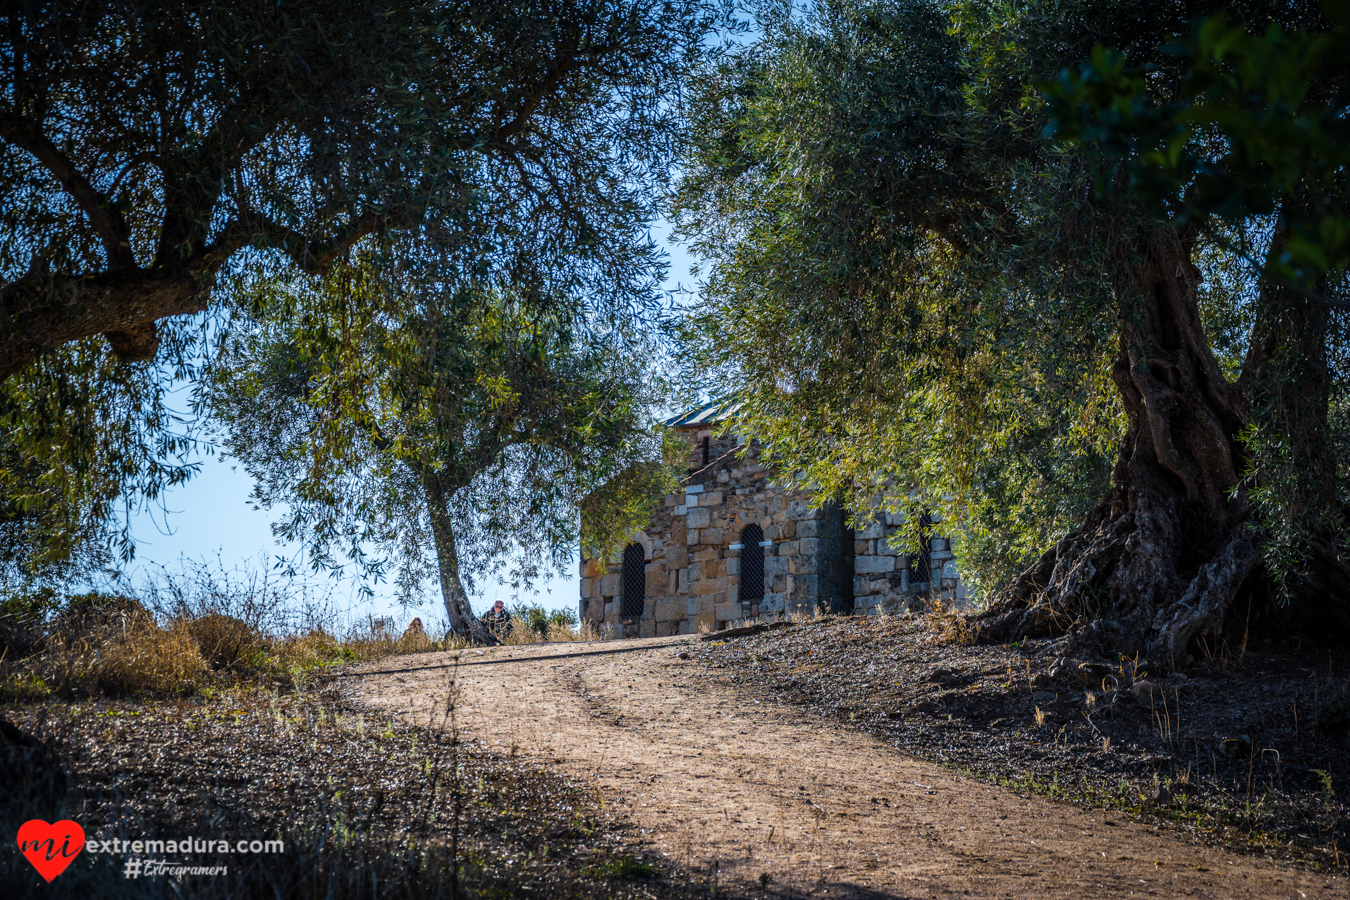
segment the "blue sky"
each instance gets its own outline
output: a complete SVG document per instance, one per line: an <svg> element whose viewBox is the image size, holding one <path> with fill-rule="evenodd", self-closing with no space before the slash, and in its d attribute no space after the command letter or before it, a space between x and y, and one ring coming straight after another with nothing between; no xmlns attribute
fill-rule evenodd
<svg viewBox="0 0 1350 900"><path fill-rule="evenodd" d="M295 558L301 548L276 541L269 528L274 515L252 508L248 500L253 483L233 459L218 456L204 459L200 474L186 484L169 490L162 499L162 508L140 513L131 520L131 531L137 546L135 560L122 571L135 584L164 568L171 572L181 569L184 560L219 564L225 571L250 567L256 571L271 566L277 557ZM431 599L425 607L402 609L392 600L393 592L389 585L372 585L376 596L370 601L360 595L356 578L350 577L331 582L335 599L348 608L352 617L391 615L400 625L416 615L434 619L443 615L438 591L429 592ZM565 579L555 575L536 583L532 592L520 594L520 600L537 602L550 609L577 608L578 586L574 564ZM679 286L692 287L690 268L692 261L683 248L668 241L670 227L663 222L652 231L657 240L664 243L672 260L665 288L673 291ZM495 582L480 583L472 598L476 611L486 609L499 597L511 603L512 587Z"/></svg>

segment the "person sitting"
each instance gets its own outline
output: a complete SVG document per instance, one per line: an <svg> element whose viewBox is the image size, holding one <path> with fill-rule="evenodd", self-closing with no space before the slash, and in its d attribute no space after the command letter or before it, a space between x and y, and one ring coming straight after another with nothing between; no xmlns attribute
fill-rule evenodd
<svg viewBox="0 0 1350 900"><path fill-rule="evenodd" d="M483 614L482 619L483 624L499 638L510 626L512 615L506 610L503 600L497 599L491 610Z"/></svg>
<svg viewBox="0 0 1350 900"><path fill-rule="evenodd" d="M409 637L418 635L425 636L425 630L420 617L414 617L403 634L402 639L408 639Z"/></svg>

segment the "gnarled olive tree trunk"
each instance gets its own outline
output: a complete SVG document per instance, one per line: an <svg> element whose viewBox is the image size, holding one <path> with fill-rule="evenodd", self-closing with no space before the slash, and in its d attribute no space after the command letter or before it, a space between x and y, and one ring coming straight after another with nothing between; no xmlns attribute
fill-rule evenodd
<svg viewBox="0 0 1350 900"><path fill-rule="evenodd" d="M1168 229L1157 229L1147 238L1138 262L1130 266L1135 307L1124 312L1113 376L1129 419L1110 494L1088 514L1083 525L1058 543L1020 576L977 624L983 637L998 640L1073 632L1084 642L1173 665L1183 658L1196 636L1222 633L1226 613L1235 596L1260 569L1259 537L1250 524L1250 506L1238 486L1245 462L1238 435L1249 417L1241 392L1224 378L1202 329L1196 299L1198 273L1188 260L1188 237Z"/></svg>
<svg viewBox="0 0 1350 900"><path fill-rule="evenodd" d="M459 575L459 564L453 527L448 511L448 497L440 478L429 469L423 469L421 475L436 552L443 599L451 629L454 633L482 644L493 645L500 643L489 629L474 614Z"/></svg>

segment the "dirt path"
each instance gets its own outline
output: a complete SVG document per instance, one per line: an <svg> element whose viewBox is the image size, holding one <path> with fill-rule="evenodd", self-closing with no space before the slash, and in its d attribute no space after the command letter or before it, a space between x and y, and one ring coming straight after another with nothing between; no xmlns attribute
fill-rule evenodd
<svg viewBox="0 0 1350 900"><path fill-rule="evenodd" d="M458 722L466 735L591 778L662 854L701 876L716 867L722 886L757 884L762 872L772 879L769 896L805 894L863 898L1114 898L1118 897L1279 898L1350 897L1347 880L1274 865L1188 843L1115 814L1023 798L904 755L879 741L784 707L740 701L679 653L688 637L584 644L551 644L464 652L453 670L453 654L396 658L368 666L351 686L357 701L409 716L426 717L430 705L443 702L452 670L459 681Z"/></svg>

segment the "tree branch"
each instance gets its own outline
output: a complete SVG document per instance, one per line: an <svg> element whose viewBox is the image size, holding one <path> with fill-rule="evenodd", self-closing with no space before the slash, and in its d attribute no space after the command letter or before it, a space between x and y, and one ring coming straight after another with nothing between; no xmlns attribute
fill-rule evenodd
<svg viewBox="0 0 1350 900"><path fill-rule="evenodd" d="M308 274L320 274L338 257L345 253L363 237L381 230L396 215L388 211L363 213L339 228L327 239L314 240L259 213L247 211L242 215L229 223L218 238L204 253L203 265L212 268L221 264L233 253L262 239L268 245L285 253L300 268Z"/></svg>
<svg viewBox="0 0 1350 900"><path fill-rule="evenodd" d="M171 272L138 269L112 272L84 278L50 279L36 274L0 288L0 381L30 365L41 350L83 338L107 334L115 352L124 359L141 360L153 357L158 341L153 323L164 317L194 313L205 309L209 286L206 279L180 270Z"/></svg>
<svg viewBox="0 0 1350 900"><path fill-rule="evenodd" d="M123 216L109 200L101 194L75 166L42 132L38 124L30 121L7 107L0 107L0 138L34 156L62 186L89 218L104 245L110 270L133 269L136 265L130 242L130 230Z"/></svg>

